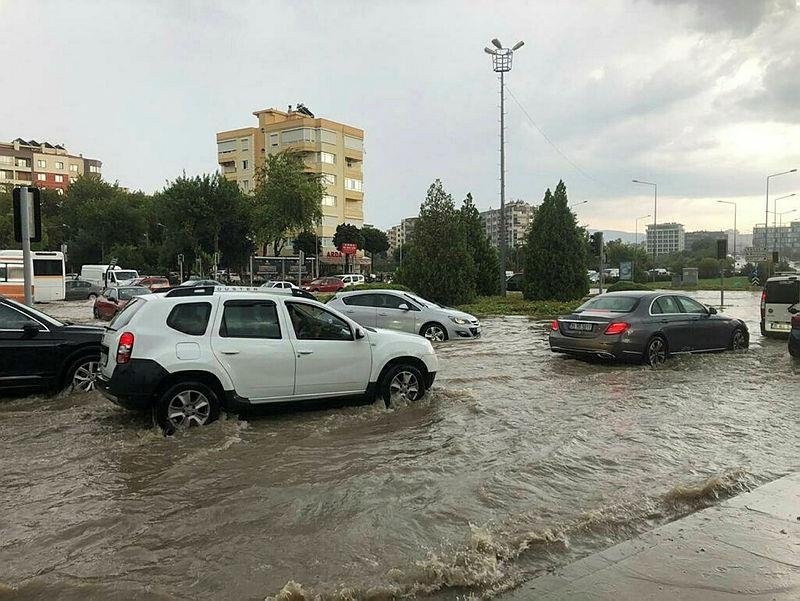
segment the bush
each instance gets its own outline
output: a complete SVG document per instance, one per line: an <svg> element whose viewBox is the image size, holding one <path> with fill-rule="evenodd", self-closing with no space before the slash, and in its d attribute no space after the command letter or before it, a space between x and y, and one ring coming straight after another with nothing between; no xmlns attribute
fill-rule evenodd
<svg viewBox="0 0 800 601"><path fill-rule="evenodd" d="M643 284L635 282L627 281L619 281L614 284L608 287L607 292L623 291L636 290L653 290L650 286Z"/></svg>
<svg viewBox="0 0 800 601"><path fill-rule="evenodd" d="M386 289L406 291L412 291L407 286L400 284L381 282L369 282L371 283L359 284L346 288L347 291L354 290L363 290Z"/></svg>

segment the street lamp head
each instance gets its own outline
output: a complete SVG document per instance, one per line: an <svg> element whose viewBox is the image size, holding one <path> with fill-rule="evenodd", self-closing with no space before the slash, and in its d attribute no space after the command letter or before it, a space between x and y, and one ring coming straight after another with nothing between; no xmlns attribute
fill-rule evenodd
<svg viewBox="0 0 800 601"><path fill-rule="evenodd" d="M491 49L492 48L485 47L484 50L487 54L493 55L496 54L495 50Z"/></svg>
<svg viewBox="0 0 800 601"><path fill-rule="evenodd" d="M792 169L788 172L791 173L797 172L797 168L793 168L795 169Z"/></svg>
<svg viewBox="0 0 800 601"><path fill-rule="evenodd" d="M512 48L512 51L515 51L519 49L524 45L524 41L519 41L519 42L515 44Z"/></svg>
<svg viewBox="0 0 800 601"><path fill-rule="evenodd" d="M495 38L491 40L491 43L498 49L502 49L502 45L498 39L496 38Z"/></svg>

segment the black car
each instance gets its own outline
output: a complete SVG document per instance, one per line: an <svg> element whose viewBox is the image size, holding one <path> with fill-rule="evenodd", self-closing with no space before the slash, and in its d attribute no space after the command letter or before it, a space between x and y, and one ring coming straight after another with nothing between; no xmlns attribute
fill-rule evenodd
<svg viewBox="0 0 800 601"><path fill-rule="evenodd" d="M0 393L34 390L59 391L67 388L85 393L93 389L100 353L100 343L104 328L63 323L39 311L0 296Z"/></svg>
<svg viewBox="0 0 800 601"><path fill-rule="evenodd" d="M685 295L660 292L621 291L598 295L582 305L571 314L559 318L552 323L549 339L551 351L580 356L589 356L626 361L643 361L651 365L663 363L669 355L703 352L744 349L749 345L749 331L742 320L718 314L714 307L708 307Z"/></svg>

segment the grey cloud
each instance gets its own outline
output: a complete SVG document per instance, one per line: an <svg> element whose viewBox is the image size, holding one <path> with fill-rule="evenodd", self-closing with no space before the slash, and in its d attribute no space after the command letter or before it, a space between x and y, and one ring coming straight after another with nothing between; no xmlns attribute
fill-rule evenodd
<svg viewBox="0 0 800 601"><path fill-rule="evenodd" d="M800 71L800 53L796 52L790 55L776 59L766 67L763 78L762 89L746 96L739 101L739 105L751 113L763 117L778 121L800 123L800 79L798 75Z"/></svg>
<svg viewBox="0 0 800 601"><path fill-rule="evenodd" d="M737 37L746 37L753 33L768 17L788 11L797 11L797 5L795 0L651 0L656 4L671 6L685 6L694 11L694 25L698 30L712 32L728 32Z"/></svg>

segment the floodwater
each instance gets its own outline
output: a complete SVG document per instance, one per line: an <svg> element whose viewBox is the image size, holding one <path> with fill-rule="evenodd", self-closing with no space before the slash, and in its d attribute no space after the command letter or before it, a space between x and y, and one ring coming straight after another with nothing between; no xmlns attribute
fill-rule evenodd
<svg viewBox="0 0 800 601"><path fill-rule="evenodd" d="M379 403L309 411L285 411L241 420L231 415L207 427L165 439L145 417L115 407L96 394L0 400L0 599L302 599L496 598L522 581L799 468L798 439L800 370L789 358L784 341L762 340L758 331L758 294L726 293L727 313L746 319L752 336L749 351L673 359L660 369L590 363L550 355L545 323L524 318L487 319L482 340L440 345L441 370L432 394L419 403L387 409ZM86 303L68 303L51 311L77 317L91 313ZM703 302L718 303L718 293L697 293Z"/></svg>

